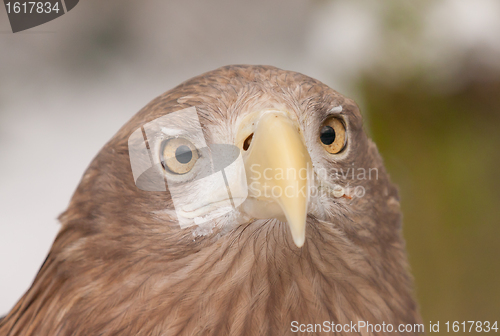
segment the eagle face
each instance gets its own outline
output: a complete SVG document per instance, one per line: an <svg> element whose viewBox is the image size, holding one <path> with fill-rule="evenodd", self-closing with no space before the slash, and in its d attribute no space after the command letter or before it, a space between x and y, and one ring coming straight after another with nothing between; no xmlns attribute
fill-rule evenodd
<svg viewBox="0 0 500 336"><path fill-rule="evenodd" d="M0 335L279 335L290 334L291 322L308 323L366 321L372 323L418 323L420 319L412 293L412 282L406 258L397 190L390 181L376 147L363 132L361 115L356 104L320 82L304 75L267 66L242 66L224 67L191 79L153 100L137 114L107 143L88 168L67 209L60 217L63 226L33 285L0 325Z"/></svg>
<svg viewBox="0 0 500 336"><path fill-rule="evenodd" d="M230 75L223 81L217 77L206 76L203 83L184 84L186 91L184 96L176 98L176 103L163 111L164 115L142 125L134 131L128 140L129 154L136 187L146 191L164 191L169 193L172 204L154 212L163 221L177 220L181 228L196 226L193 233L194 237L210 235L216 229L229 233L235 227L252 223L287 223L293 241L297 247L303 246L306 238L307 217L330 222L336 217L363 210L355 199L365 196L372 178L378 179L378 157L371 158L361 154L369 151L369 143L362 130L361 116L355 104L324 85L302 75L284 72L272 79L274 69L256 68L256 73L251 76Z"/></svg>

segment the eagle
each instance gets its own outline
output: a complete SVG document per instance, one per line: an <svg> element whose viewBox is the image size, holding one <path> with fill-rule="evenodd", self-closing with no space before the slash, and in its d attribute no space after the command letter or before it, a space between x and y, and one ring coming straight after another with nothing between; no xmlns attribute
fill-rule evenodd
<svg viewBox="0 0 500 336"><path fill-rule="evenodd" d="M186 81L151 101L116 133L89 165L66 210L59 217L62 226L43 264L30 288L0 323L0 336L181 335L234 335L345 334L385 334L386 330L373 330L373 325L413 325L421 322L416 301L402 233L402 219L397 188L392 184L376 146L365 134L360 110L354 102L319 81L299 73L268 66L232 65L219 68ZM354 323L354 329L347 331L335 327ZM400 334L415 333L404 328Z"/></svg>

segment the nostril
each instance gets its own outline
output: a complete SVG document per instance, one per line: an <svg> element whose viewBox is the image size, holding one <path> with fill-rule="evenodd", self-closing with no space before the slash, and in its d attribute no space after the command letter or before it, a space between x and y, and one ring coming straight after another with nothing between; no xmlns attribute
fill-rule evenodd
<svg viewBox="0 0 500 336"><path fill-rule="evenodd" d="M243 150L247 151L250 146L253 136L253 133L249 135L245 140L243 144Z"/></svg>

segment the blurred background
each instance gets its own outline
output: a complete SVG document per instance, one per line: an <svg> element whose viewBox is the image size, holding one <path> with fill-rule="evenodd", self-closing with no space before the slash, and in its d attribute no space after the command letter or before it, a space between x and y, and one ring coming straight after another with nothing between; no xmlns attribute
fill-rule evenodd
<svg viewBox="0 0 500 336"><path fill-rule="evenodd" d="M393 180L399 185L404 213L404 232L422 314L427 328L429 321L498 320L500 316L500 194L500 114L500 2L496 0L442 0L424 1L396 0L365 0L185 1L89 1L82 1L68 14L36 28L12 34L5 9L0 9L0 315L6 314L30 285L45 257L59 228L56 218L65 208L85 169L97 152L125 122L150 100L188 78L224 65L237 63L266 64L300 72L318 79L358 102L364 114L366 130L378 145Z"/></svg>

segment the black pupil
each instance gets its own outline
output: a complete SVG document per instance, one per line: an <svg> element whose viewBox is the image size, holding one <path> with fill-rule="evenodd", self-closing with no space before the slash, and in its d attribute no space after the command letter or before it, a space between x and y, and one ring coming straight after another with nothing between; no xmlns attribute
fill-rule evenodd
<svg viewBox="0 0 500 336"><path fill-rule="evenodd" d="M335 140L336 136L335 132L333 128L329 126L323 126L320 133L320 139L323 144L328 145L332 144Z"/></svg>
<svg viewBox="0 0 500 336"><path fill-rule="evenodd" d="M185 145L182 145L178 147L175 152L175 156L178 162L183 163L181 164L186 164L190 162L192 158L192 152L189 147Z"/></svg>

